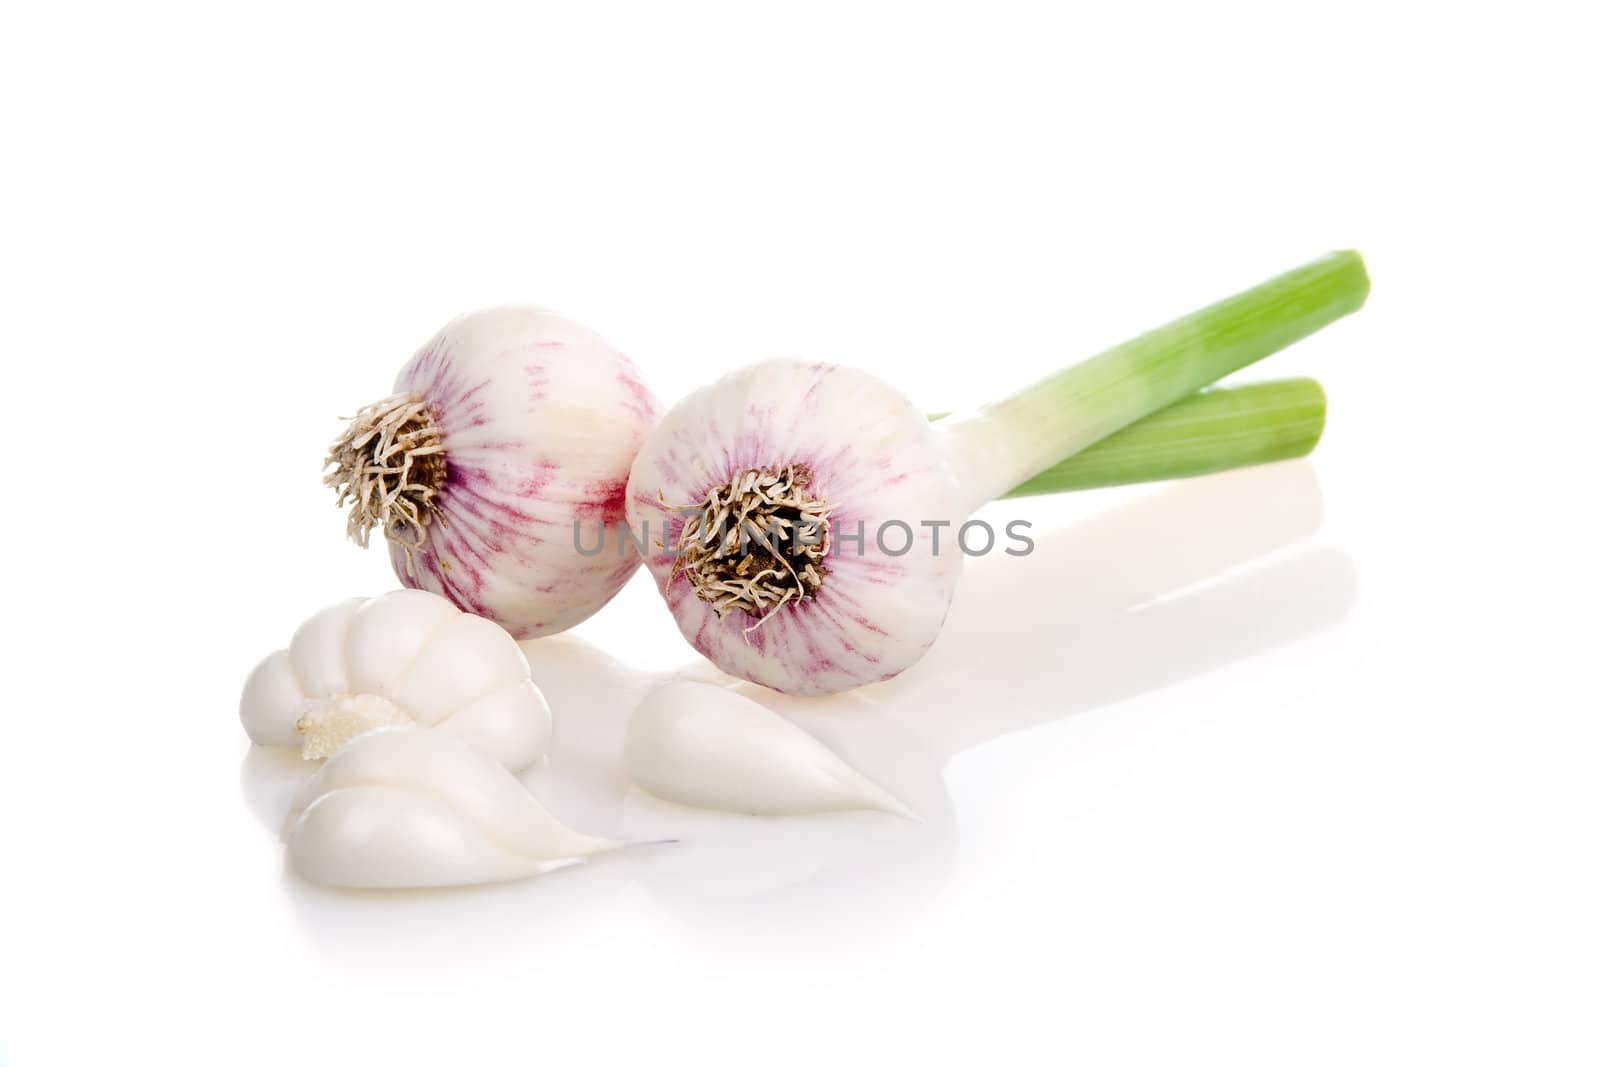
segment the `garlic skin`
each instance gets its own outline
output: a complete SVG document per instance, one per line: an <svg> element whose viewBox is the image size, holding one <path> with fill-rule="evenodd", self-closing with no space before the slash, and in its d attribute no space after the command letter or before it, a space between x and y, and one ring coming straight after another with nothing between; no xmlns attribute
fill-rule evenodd
<svg viewBox="0 0 1600 1067"><path fill-rule="evenodd" d="M323 885L355 889L396 889L458 886L528 878L616 847L616 843L575 832L552 817L506 769L461 740L433 730L378 729L352 740L327 761L302 788L291 806L284 833L291 864L306 878Z"/></svg>
<svg viewBox="0 0 1600 1067"><path fill-rule="evenodd" d="M503 766L516 770L532 765L548 751L552 724L550 711L515 640L493 622L463 612L443 597L408 588L373 598L349 599L312 615L293 635L288 648L270 654L249 675L241 697L240 718L249 737L258 745L299 748L306 759L323 758L370 729L389 726L429 727L461 739Z"/></svg>
<svg viewBox="0 0 1600 1067"><path fill-rule="evenodd" d="M875 810L916 818L903 804L854 769L813 737L773 711L740 694L705 683L677 680L662 684L646 696L628 722L624 751L625 769L636 784L657 797L685 805L753 815L778 816L853 810Z"/></svg>
<svg viewBox="0 0 1600 1067"><path fill-rule="evenodd" d="M466 314L450 322L401 369L390 400L362 411L328 457L341 502L352 501L351 534L362 545L372 527L382 527L401 584L443 595L463 609L498 622L519 639L554 634L587 618L613 597L638 565L637 552L619 550L618 524L624 519L626 480L638 446L659 415L659 405L630 361L588 328L536 307L506 306ZM378 458L374 408L409 402L412 417L390 428L414 445L398 444ZM587 549L605 536L602 552L587 555L575 549L575 523Z"/></svg>
<svg viewBox="0 0 1600 1067"><path fill-rule="evenodd" d="M893 677L924 655L942 626L962 566L954 530L967 516L944 438L905 396L866 372L820 363L774 359L735 372L685 398L662 418L633 463L628 490L628 519L636 537L649 533L647 564L686 639L717 666L732 675L796 696L834 693ZM778 470L789 465L803 466L809 476L808 492L826 502L834 534L820 588L757 617L736 608L723 614L698 594L690 576L675 569L676 534L685 521L682 506L699 504L712 490L754 470ZM875 534L889 521L907 524L889 529L881 547ZM940 529L921 525L925 521L953 523Z"/></svg>

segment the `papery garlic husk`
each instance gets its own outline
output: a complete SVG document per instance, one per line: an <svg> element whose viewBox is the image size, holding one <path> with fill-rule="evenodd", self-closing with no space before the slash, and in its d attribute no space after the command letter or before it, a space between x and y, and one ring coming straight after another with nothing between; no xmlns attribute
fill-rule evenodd
<svg viewBox="0 0 1600 1067"><path fill-rule="evenodd" d="M376 729L347 744L303 786L292 805L283 831L292 865L310 881L341 888L392 889L456 886L521 879L546 872L616 847L618 843L580 833L557 821L506 769L459 739L433 730Z"/></svg>
<svg viewBox="0 0 1600 1067"><path fill-rule="evenodd" d="M489 620L465 613L441 596L409 588L374 598L349 599L316 613L297 629L287 648L268 655L246 680L239 715L248 735L255 744L299 749L307 759L322 758L368 730L388 726L427 726L457 737L509 769L530 767L548 751L552 725L550 710L515 639Z"/></svg>
<svg viewBox="0 0 1600 1067"><path fill-rule="evenodd" d="M637 553L618 542L629 466L643 437L658 417L659 406L630 361L588 328L536 307L506 306L463 315L447 325L400 370L392 396L361 411L330 452L328 481L351 506L350 533L362 545L373 528L382 528L400 582L446 596L463 609L498 622L519 639L552 634L584 620L614 596L638 564ZM585 546L603 545L601 552L578 552L578 537Z"/></svg>
<svg viewBox="0 0 1600 1067"><path fill-rule="evenodd" d="M684 636L724 672L788 693L806 695L840 691L893 677L923 655L941 628L962 565L952 526L925 526L924 521L958 524L967 517L947 449L935 426L899 392L866 372L821 363L775 360L744 368L691 395L670 410L646 441L631 469L627 514L636 538L648 534L648 565ZM679 563L678 539L685 522L717 487L740 484L753 471L785 476L802 471L806 498L824 501L832 544L818 568L821 582L777 606L767 597L759 614L716 602ZM876 536L886 523L905 523L889 530L882 546Z"/></svg>

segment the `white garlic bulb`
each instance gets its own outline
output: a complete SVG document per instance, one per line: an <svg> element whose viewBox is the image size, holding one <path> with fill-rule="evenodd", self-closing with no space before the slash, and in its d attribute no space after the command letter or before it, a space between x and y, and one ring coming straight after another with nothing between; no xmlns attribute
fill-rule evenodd
<svg viewBox="0 0 1600 1067"><path fill-rule="evenodd" d="M463 612L442 596L408 588L371 599L353 598L318 612L297 629L287 648L269 655L249 676L241 698L240 717L255 744L299 748L308 760L329 756L353 737L379 726L428 726L460 738L504 766L516 770L532 765L547 751L551 730L551 713L516 642L495 623Z"/></svg>
<svg viewBox="0 0 1600 1067"><path fill-rule="evenodd" d="M392 395L360 410L329 452L327 482L351 508L348 532L362 546L380 528L401 584L442 594L468 611L492 619L520 638L546 636L571 627L597 611L617 593L638 565L638 555L619 544L628 471L640 442L659 414L659 405L629 360L590 329L538 307L506 306L465 314L445 325L399 372ZM596 544L596 551L578 551L578 542Z"/></svg>
<svg viewBox="0 0 1600 1067"><path fill-rule="evenodd" d="M432 730L382 729L370 731L342 747L302 788L291 807L284 833L293 867L313 882L342 888L387 889L456 886L527 878L615 847L617 843L575 832L552 817L508 770L459 739Z"/></svg>
<svg viewBox="0 0 1600 1067"><path fill-rule="evenodd" d="M660 685L645 697L628 722L624 757L629 776L643 789L662 799L686 805L754 815L793 815L852 810L878 810L916 818L904 805L853 768L815 738L776 713L741 694L712 685L676 679Z"/></svg>

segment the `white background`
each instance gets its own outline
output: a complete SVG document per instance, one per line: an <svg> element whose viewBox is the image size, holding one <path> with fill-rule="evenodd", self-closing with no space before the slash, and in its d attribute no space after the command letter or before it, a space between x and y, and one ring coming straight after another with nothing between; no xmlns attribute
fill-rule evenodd
<svg viewBox="0 0 1600 1067"><path fill-rule="evenodd" d="M1600 1056L1595 657L1596 115L1595 34L1582 4L1317 4L529 6L67 4L8 6L0 17L0 246L8 614L0 791L0 1062L50 1063L553 1062L1593 1063ZM647 675L694 661L642 576L600 617L534 651L564 740L530 785L564 817L599 832L672 827L685 841L505 888L383 897L320 892L286 872L274 832L285 768L248 755L235 710L244 673L318 606L394 586L385 558L350 546L317 467L339 416L386 392L399 363L454 313L506 300L538 301L596 327L638 362L665 401L756 357L799 353L868 367L933 408L980 400L1334 247L1362 249L1375 281L1368 309L1245 376L1318 375L1331 393L1330 429L1312 461L1166 487L996 507L1041 528L1039 553L971 565L942 643L904 680L820 705L778 704L928 814L923 827L875 815L768 822L675 814L626 789L612 760L618 725Z"/></svg>

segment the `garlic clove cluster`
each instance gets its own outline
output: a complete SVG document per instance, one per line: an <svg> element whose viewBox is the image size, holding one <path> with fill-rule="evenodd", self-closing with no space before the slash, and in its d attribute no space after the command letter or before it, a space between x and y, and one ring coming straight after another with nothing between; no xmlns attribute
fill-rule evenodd
<svg viewBox="0 0 1600 1067"><path fill-rule="evenodd" d="M469 885L531 877L616 847L617 843L575 832L552 817L506 769L463 740L435 730L376 729L343 745L304 785L292 804L284 832L290 861L307 879L324 885L358 889L403 889Z"/></svg>
<svg viewBox="0 0 1600 1067"><path fill-rule="evenodd" d="M268 655L247 679L240 702L240 718L251 740L260 745L299 748L308 760L329 756L354 737L376 727L427 726L459 738L513 771L532 765L548 751L552 714L515 640L495 623L463 612L441 596L407 588L376 597L347 600L316 613L296 630L287 648Z"/></svg>
<svg viewBox="0 0 1600 1067"><path fill-rule="evenodd" d="M914 819L915 815L902 803L845 762L815 738L776 713L739 693L704 683L674 679L649 692L628 722L624 761L633 781L651 794L676 803L752 815L795 815L854 810L878 810Z"/></svg>

